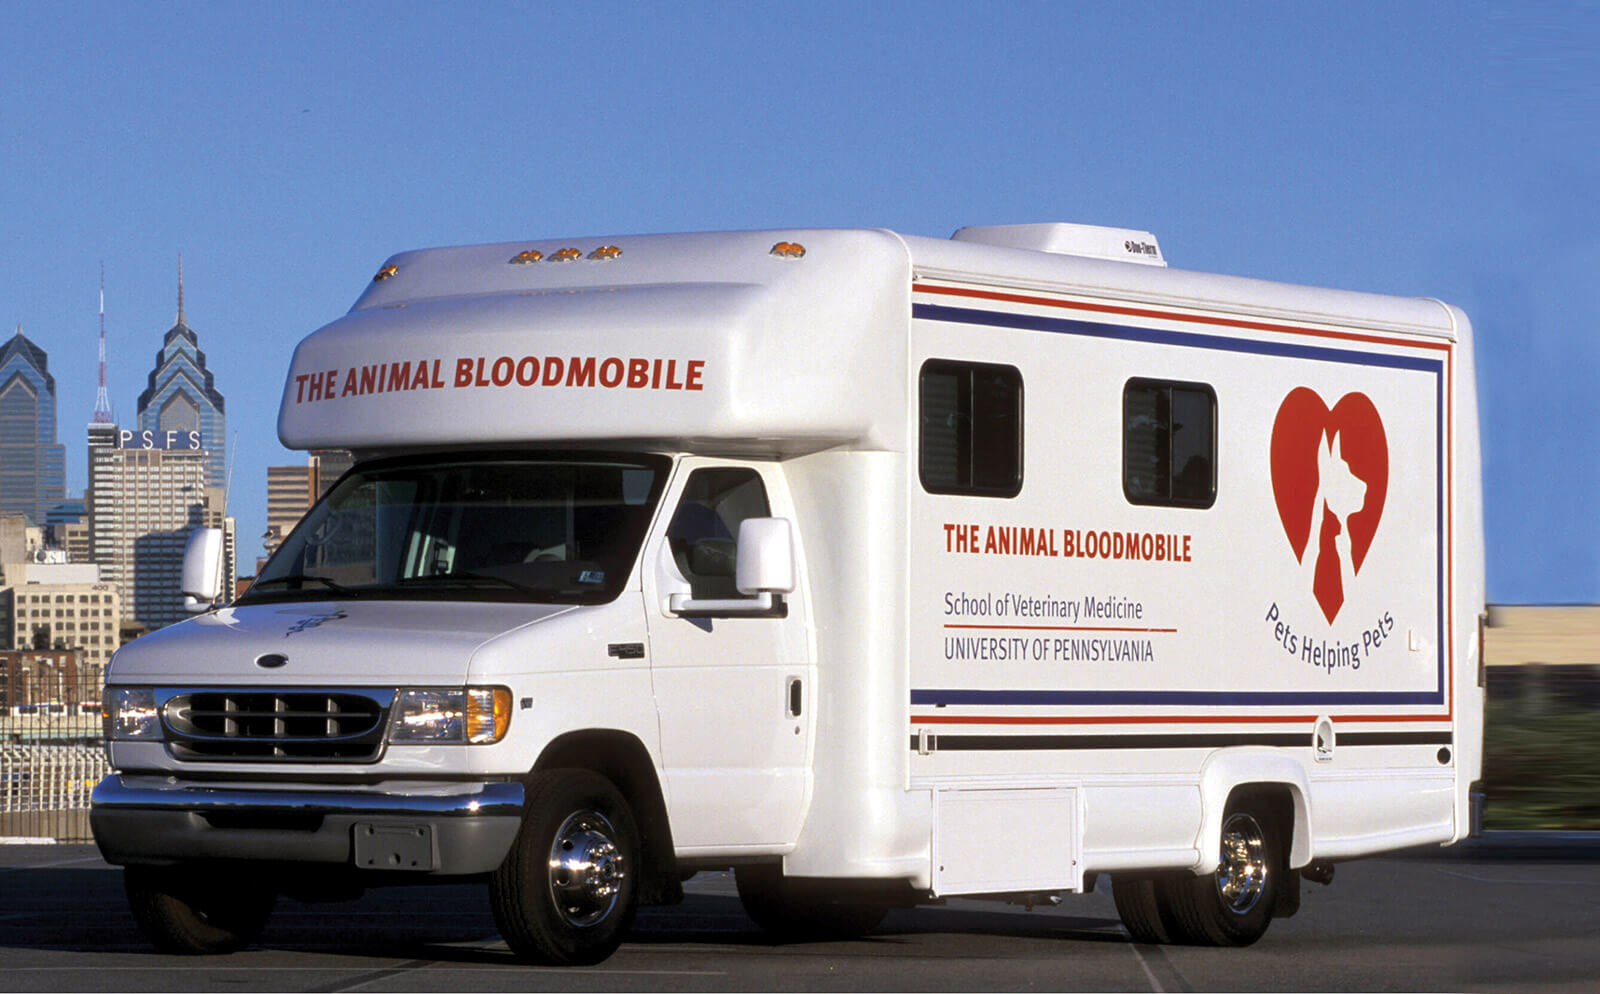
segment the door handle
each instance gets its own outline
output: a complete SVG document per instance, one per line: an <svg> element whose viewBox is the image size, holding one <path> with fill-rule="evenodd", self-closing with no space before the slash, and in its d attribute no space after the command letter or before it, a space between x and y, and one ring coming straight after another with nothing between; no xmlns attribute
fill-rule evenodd
<svg viewBox="0 0 1600 994"><path fill-rule="evenodd" d="M788 682L788 713L790 718L797 718L802 714L803 696L803 687L801 677L791 677Z"/></svg>

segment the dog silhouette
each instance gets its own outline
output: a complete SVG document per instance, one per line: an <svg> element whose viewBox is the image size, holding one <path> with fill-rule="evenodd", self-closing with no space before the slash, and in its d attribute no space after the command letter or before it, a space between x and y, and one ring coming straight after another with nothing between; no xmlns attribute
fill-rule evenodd
<svg viewBox="0 0 1600 994"><path fill-rule="evenodd" d="M1368 487L1366 482L1354 474L1342 454L1340 435L1336 431L1331 438L1325 436L1318 446L1318 486L1312 506L1314 515L1320 510L1320 524L1315 530L1318 540L1318 553L1305 559L1312 564L1312 588L1327 620L1331 622L1343 603L1345 591L1351 589L1355 568L1348 525L1349 516L1361 512L1366 502Z"/></svg>

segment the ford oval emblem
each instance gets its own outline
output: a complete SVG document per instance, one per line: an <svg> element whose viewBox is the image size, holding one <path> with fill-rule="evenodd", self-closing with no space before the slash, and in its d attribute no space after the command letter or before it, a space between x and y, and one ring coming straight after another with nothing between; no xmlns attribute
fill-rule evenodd
<svg viewBox="0 0 1600 994"><path fill-rule="evenodd" d="M276 668L284 666L288 660L286 656L280 653L266 653L256 658L255 663L259 666L265 668Z"/></svg>

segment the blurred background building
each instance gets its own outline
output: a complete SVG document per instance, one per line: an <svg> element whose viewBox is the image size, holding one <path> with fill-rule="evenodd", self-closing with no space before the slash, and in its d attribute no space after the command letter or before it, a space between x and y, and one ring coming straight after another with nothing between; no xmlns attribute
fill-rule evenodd
<svg viewBox="0 0 1600 994"><path fill-rule="evenodd" d="M114 586L101 580L98 566L91 564L7 562L4 566L0 589L0 649L20 651L80 650L81 678L92 689L89 700L96 697L106 662L120 642L121 614L118 594Z"/></svg>
<svg viewBox="0 0 1600 994"><path fill-rule="evenodd" d="M225 576L233 576L237 549L230 517L225 516L223 487L207 485L209 453L202 449L145 447L119 431L123 446L91 446L89 500L92 555L105 580L119 591L122 619L148 631L185 619L180 586L183 555L190 531L198 527L221 527L225 533Z"/></svg>
<svg viewBox="0 0 1600 994"><path fill-rule="evenodd" d="M267 529L261 538L266 555L257 559L256 566L257 572L315 502L353 463L352 455L347 450L312 450L303 466L268 466L267 471Z"/></svg>
<svg viewBox="0 0 1600 994"><path fill-rule="evenodd" d="M56 441L56 388L54 378L49 374L47 354L23 334L19 324L13 336L0 347L0 515L21 514L33 525L43 525L47 508L65 499L64 447Z"/></svg>

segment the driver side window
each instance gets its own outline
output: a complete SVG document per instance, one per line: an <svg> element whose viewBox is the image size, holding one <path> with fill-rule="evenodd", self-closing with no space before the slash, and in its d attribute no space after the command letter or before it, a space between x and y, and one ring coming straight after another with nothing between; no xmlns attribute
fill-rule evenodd
<svg viewBox="0 0 1600 994"><path fill-rule="evenodd" d="M748 518L770 517L770 511L765 488L758 473L748 468L724 467L697 469L690 475L667 531L669 546L679 571L690 583L692 596L696 599L731 599L741 597L735 583L736 544L740 523Z"/></svg>

